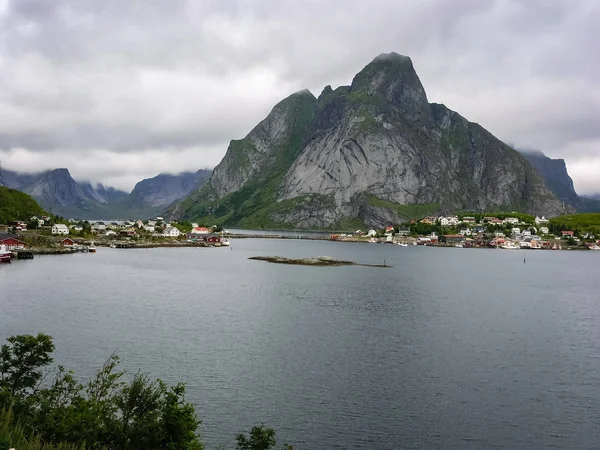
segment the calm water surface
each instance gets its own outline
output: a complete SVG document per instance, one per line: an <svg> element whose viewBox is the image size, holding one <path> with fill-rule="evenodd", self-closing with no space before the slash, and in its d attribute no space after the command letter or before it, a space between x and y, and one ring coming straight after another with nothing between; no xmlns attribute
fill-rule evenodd
<svg viewBox="0 0 600 450"><path fill-rule="evenodd" d="M128 371L141 369L171 382L186 381L189 395L203 421L201 432L208 449L221 445L231 448L236 434L262 422L276 429L281 442L288 441L298 449L515 448L600 448L600 253L449 249L308 241L242 239L233 242L233 249L186 249L100 250L95 254L41 257L0 267L0 340L11 334L45 332L55 336L57 361L88 377L116 348ZM250 256L271 254L289 256L329 256L369 263L388 262L393 268L346 267L326 268L275 265L246 259Z"/></svg>

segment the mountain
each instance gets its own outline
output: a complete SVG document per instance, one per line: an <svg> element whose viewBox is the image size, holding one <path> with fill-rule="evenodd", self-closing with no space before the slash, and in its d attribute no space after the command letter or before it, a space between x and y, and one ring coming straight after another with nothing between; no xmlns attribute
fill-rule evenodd
<svg viewBox="0 0 600 450"><path fill-rule="evenodd" d="M154 207L161 207L165 208L174 202L188 196L192 191L201 187L210 178L211 170L201 170L194 172L185 172L177 175L167 174L160 174L155 177L143 180L137 183L130 195L134 198L138 198L143 202Z"/></svg>
<svg viewBox="0 0 600 450"><path fill-rule="evenodd" d="M0 186L0 224L7 224L12 221L17 220L29 221L30 218L35 215L40 216L46 214L46 213L32 197L20 191L2 186Z"/></svg>
<svg viewBox="0 0 600 450"><path fill-rule="evenodd" d="M396 223L418 213L458 210L519 210L551 217L569 210L544 184L541 176L523 156L496 138L481 126L468 120L441 104L430 104L410 58L392 53L378 56L355 76L350 86L326 87L317 99L310 91L301 91L281 101L244 139L231 141L225 156L205 185L168 211L173 217L198 218L231 226L270 227L333 228Z"/></svg>
<svg viewBox="0 0 600 450"><path fill-rule="evenodd" d="M0 185L19 190L31 195L45 208L54 214L78 219L123 218L146 218L160 213L171 203L186 196L195 188L199 188L210 175L210 171L201 170L195 173L186 173L178 175L158 175L157 177L139 182L132 194L99 184L95 186L87 182L76 182L65 167L35 174L25 174L4 170L0 175Z"/></svg>
<svg viewBox="0 0 600 450"><path fill-rule="evenodd" d="M546 156L543 152L537 151L521 151L522 155L533 165L543 178L546 185L560 200L576 209L579 212L600 212L600 199L588 198L580 196L576 193L573 182L567 171L566 162L562 159L552 159Z"/></svg>

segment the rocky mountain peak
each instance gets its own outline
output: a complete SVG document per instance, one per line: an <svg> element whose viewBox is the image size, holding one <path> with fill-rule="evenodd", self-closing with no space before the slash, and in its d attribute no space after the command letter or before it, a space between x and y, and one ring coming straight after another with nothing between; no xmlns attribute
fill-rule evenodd
<svg viewBox="0 0 600 450"><path fill-rule="evenodd" d="M387 53L378 56L366 66L354 77L350 89L353 98L362 102L373 103L388 103L405 117L424 125L431 123L431 112L425 90L414 68L412 61L409 57L393 53Z"/></svg>
<svg viewBox="0 0 600 450"><path fill-rule="evenodd" d="M280 102L244 139L232 141L225 156L204 188L194 193L172 211L174 216L194 218L207 217L230 225L253 226L285 224L309 228L335 227L348 220L377 225L395 223L406 217L407 205L422 205L432 212L440 210L521 210L548 216L562 213L566 208L545 186L540 176L522 156L478 125L441 105L431 105L410 58L394 53L377 56L355 76L350 86L325 87L317 99L307 91L294 94Z"/></svg>

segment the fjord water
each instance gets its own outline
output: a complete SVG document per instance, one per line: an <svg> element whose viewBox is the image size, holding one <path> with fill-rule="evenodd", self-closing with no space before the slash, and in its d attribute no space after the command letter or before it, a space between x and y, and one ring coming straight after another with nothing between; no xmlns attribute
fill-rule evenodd
<svg viewBox="0 0 600 450"><path fill-rule="evenodd" d="M98 253L40 257L0 267L0 339L19 333L47 332L56 338L56 361L88 377L116 348L129 372L141 370L171 382L187 382L187 399L194 403L203 422L200 430L207 448L231 447L236 434L262 422L277 429L278 437L302 449L490 448L595 448L600 440L600 258L597 252L569 252L449 249L294 240L240 239L229 249L99 249ZM284 266L246 259L255 255L308 256L325 255L367 263L388 263L393 268Z"/></svg>

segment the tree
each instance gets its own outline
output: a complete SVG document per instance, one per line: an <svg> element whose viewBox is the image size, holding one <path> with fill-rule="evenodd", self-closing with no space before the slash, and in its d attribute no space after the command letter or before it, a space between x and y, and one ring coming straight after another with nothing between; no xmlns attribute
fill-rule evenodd
<svg viewBox="0 0 600 450"><path fill-rule="evenodd" d="M36 336L28 335L11 336L7 340L9 344L4 344L0 349L0 406L7 406L6 401L10 402L12 397L25 395L32 392L43 378L42 369L52 363L53 359L50 355L54 350L54 345L50 336L41 333Z"/></svg>
<svg viewBox="0 0 600 450"><path fill-rule="evenodd" d="M261 425L260 427L253 427L248 438L243 434L237 435L237 443L236 450L266 450L273 449L276 445L276 434L274 430ZM293 450L293 447L285 443L281 450Z"/></svg>
<svg viewBox="0 0 600 450"><path fill-rule="evenodd" d="M15 423L19 423L29 435L37 434L44 442L56 443L62 442L80 446L86 444L89 448L124 449L140 450L153 449L202 450L202 445L196 432L199 423L193 406L184 400L185 388L182 383L170 388L160 380L152 382L145 375L138 373L130 383L123 381L124 372L118 369L119 359L115 354L111 356L93 378L84 385L77 381L73 373L59 366L53 382L47 387L41 388L43 378L42 369L52 362L51 352L55 349L51 337L41 334L36 337L28 335L10 337L7 344L2 346L0 357L0 410L11 408L15 416Z"/></svg>

